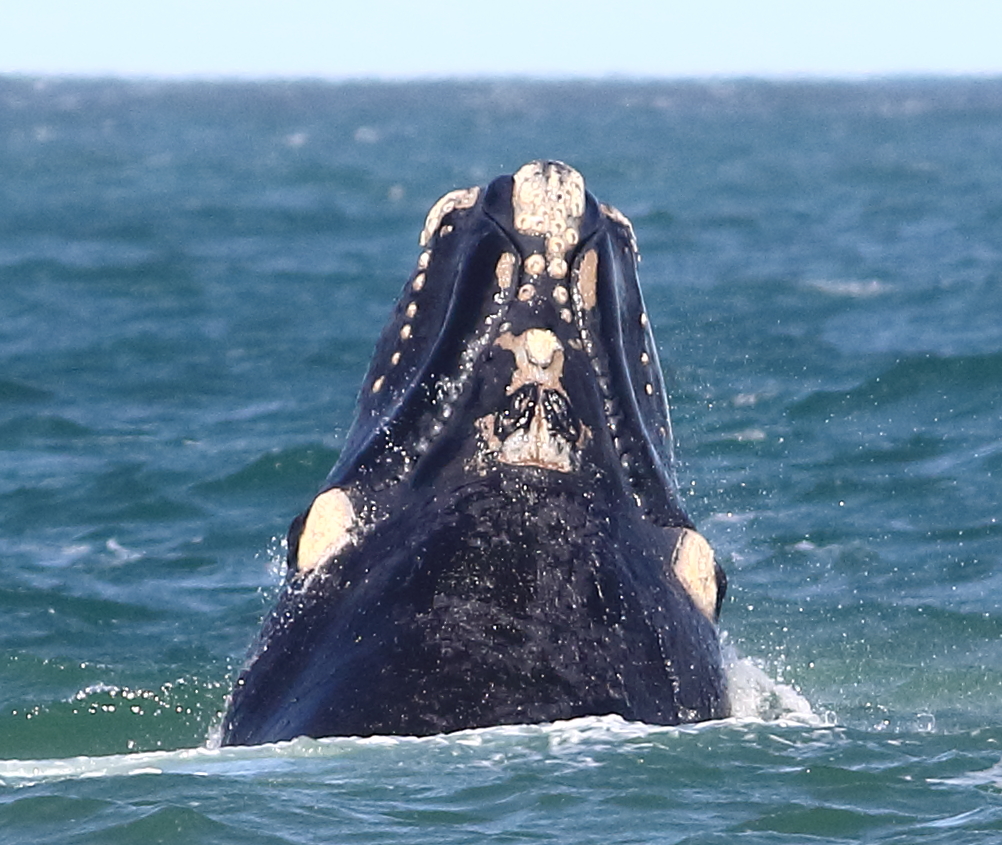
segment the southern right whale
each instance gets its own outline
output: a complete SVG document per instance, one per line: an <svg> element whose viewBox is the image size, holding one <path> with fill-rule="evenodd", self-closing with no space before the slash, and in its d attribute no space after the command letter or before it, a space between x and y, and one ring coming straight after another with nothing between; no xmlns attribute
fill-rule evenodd
<svg viewBox="0 0 1002 845"><path fill-rule="evenodd" d="M432 207L420 238L422 251L375 351L342 454L315 499L289 530L287 581L236 684L223 723L223 744L256 744L307 735L429 734L467 728L609 714L659 725L723 718L729 707L716 624L725 588L724 575L682 506L675 474L671 422L658 357L638 282L636 241L628 219L587 192L579 172L557 161L534 161L483 188L452 191Z"/></svg>

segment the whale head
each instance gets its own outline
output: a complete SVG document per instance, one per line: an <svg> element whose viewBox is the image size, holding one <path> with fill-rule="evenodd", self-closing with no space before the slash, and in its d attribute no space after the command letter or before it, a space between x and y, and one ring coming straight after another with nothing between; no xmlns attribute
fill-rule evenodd
<svg viewBox="0 0 1002 845"><path fill-rule="evenodd" d="M420 236L422 251L377 346L360 394L357 415L338 462L327 481L328 489L362 488L380 492L399 485L418 485L447 471L485 474L505 465L587 476L600 474L657 525L692 527L680 501L674 466L670 416L658 355L637 277L638 252L632 225L617 209L594 200L578 171L558 161L535 161L487 186L449 192L432 207ZM322 560L294 560L295 568L308 571Z"/></svg>
<svg viewBox="0 0 1002 845"><path fill-rule="evenodd" d="M638 254L633 229L624 214L594 200L578 171L558 161L534 161L486 186L451 191L433 205L422 228L418 260L378 341L360 392L357 413L337 463L310 506L289 529L287 584L233 693L223 732L226 743L274 741L301 734L418 733L607 713L666 724L725 716L727 703L715 623L726 586L723 573L683 508L676 481L669 409L654 339L637 279Z"/></svg>

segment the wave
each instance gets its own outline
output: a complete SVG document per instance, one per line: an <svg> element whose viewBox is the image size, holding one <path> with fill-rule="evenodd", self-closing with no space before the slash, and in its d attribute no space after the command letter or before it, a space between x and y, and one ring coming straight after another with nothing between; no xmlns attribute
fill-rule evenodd
<svg viewBox="0 0 1002 845"><path fill-rule="evenodd" d="M61 446L67 441L76 441L96 436L96 432L92 429L65 417L49 414L17 416L0 424L0 449L20 449L44 443L58 442Z"/></svg>
<svg viewBox="0 0 1002 845"><path fill-rule="evenodd" d="M53 395L50 391L27 384L23 382L5 379L0 379L0 401L7 403L35 403L50 400Z"/></svg>
<svg viewBox="0 0 1002 845"><path fill-rule="evenodd" d="M998 381L998 375L1002 370L1002 351L988 354L945 356L931 354L901 357L877 375L854 387L844 390L817 391L790 405L787 410L788 417L795 419L822 417L838 413L845 414L924 397L937 404L945 403L951 405L958 399L964 400L987 396L994 398Z"/></svg>
<svg viewBox="0 0 1002 845"><path fill-rule="evenodd" d="M197 491L209 494L238 495L263 491L273 495L276 487L287 488L295 491L312 490L326 474L337 459L340 451L317 445L304 445L284 449L269 451L233 473L194 485Z"/></svg>
<svg viewBox="0 0 1002 845"><path fill-rule="evenodd" d="M661 735L686 734L759 724L816 728L833 726L832 716L817 717L808 701L793 688L772 680L752 659L740 658L728 646L726 664L733 714L729 719L676 726L664 726L628 721L617 715L589 716L543 724L499 726L460 731L427 737L399 736L343 737L316 739L301 737L290 741L249 747L219 747L216 727L203 746L173 750L32 760L0 760L0 786L24 786L46 781L162 774L236 776L248 774L261 775L274 768L285 769L287 761L311 758L332 758L376 748L425 747L478 747L526 743L547 753L576 746L597 747ZM149 698L159 705L158 697L141 694L125 695L129 692L112 687L83 689L76 697L80 702L102 693L114 693L136 709Z"/></svg>
<svg viewBox="0 0 1002 845"><path fill-rule="evenodd" d="M286 771L289 761L319 758L335 758L362 753L370 749L413 748L420 753L422 748L479 747L522 745L537 750L559 751L572 747L602 747L645 738L709 732L753 725L771 725L775 727L826 727L819 721L806 722L801 718L783 717L768 719L745 715L715 721L675 726L659 726L627 721L616 715L579 717L575 719L535 725L495 726L424 737L406 736L339 737L316 739L300 737L290 741L254 746L214 747L210 744L178 750L34 760L0 760L0 786L17 787L60 780L174 774L181 775L233 777L266 775L271 770Z"/></svg>

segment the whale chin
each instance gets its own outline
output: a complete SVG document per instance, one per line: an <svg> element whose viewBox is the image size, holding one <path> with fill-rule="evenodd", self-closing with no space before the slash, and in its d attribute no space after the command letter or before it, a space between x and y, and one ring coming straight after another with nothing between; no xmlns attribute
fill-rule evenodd
<svg viewBox="0 0 1002 845"><path fill-rule="evenodd" d="M287 582L232 693L223 726L223 744L253 744L309 735L429 734L468 728L615 713L627 719L666 725L724 717L728 708L716 623L726 585L724 574L682 507L675 475L670 418L657 352L638 283L636 238L626 216L592 198L577 170L557 161L535 161L485 187L449 192L431 208L421 234L419 258L375 350L341 457L309 507L290 527Z"/></svg>

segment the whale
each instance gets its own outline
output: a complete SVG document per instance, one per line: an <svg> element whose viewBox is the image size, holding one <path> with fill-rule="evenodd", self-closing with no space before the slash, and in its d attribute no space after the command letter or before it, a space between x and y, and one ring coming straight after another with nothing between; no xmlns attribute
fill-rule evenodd
<svg viewBox="0 0 1002 845"><path fill-rule="evenodd" d="M309 736L429 735L468 729L615 714L627 720L669 725L724 718L729 708L718 626L727 578L681 503L665 380L638 280L639 253L632 224L618 209L595 200L577 169L558 161L537 160L484 186L450 191L431 207L420 234L418 258L375 348L339 458L307 509L291 522L284 582L228 698L221 729L222 745L253 745Z"/></svg>

